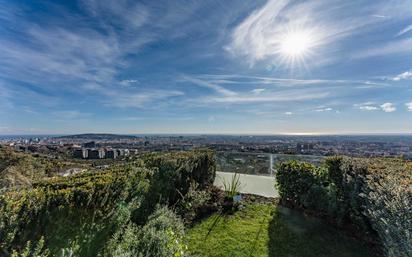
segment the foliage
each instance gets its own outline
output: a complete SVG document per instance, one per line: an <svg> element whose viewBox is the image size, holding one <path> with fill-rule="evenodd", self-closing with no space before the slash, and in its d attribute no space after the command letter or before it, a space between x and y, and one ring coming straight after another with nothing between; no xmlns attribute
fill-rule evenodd
<svg viewBox="0 0 412 257"><path fill-rule="evenodd" d="M158 203L167 204L176 202L174 195L180 192L184 195L188 192L190 185L195 182L202 188L210 184L214 180L215 170L213 153L209 151L195 151L184 153L152 154L144 157L140 161L118 165L104 171L83 173L67 177L57 177L45 178L31 181L31 187L14 188L6 191L0 195L0 256L10 256L14 249L18 254L24 250L24 244L29 240L35 240L44 235L47 246L53 250L53 255L68 256L96 256L110 236L117 231L123 231L128 227L128 232L135 232L135 228L140 227L139 231L146 231L149 241L164 234L179 241L181 235L179 231L171 230L164 233L163 228L154 227L150 218ZM169 221L173 219L166 212L158 218L167 217ZM146 238L140 235L141 240Z"/></svg>
<svg viewBox="0 0 412 257"><path fill-rule="evenodd" d="M226 192L226 197L229 198L233 199L233 197L237 195L239 192L241 184L240 181L240 175L237 173L233 173L235 174L231 177L230 181L225 181L223 182L224 188L225 194Z"/></svg>
<svg viewBox="0 0 412 257"><path fill-rule="evenodd" d="M323 223L316 219L309 219L299 213L290 213L272 204L249 204L242 209L229 216L216 214L196 224L188 230L187 237L190 256L195 257L229 256L238 257L317 257L322 256L345 257L354 257L373 256L367 249L355 240L347 237L340 231Z"/></svg>
<svg viewBox="0 0 412 257"><path fill-rule="evenodd" d="M213 184L216 172L216 168L213 151L209 150L193 150L195 151L181 152L153 153L143 156L144 163L149 169L152 168L159 171L154 176L154 180L159 184L153 185L159 187L164 188L164 197L168 196L169 201L173 202L180 198L176 188L181 194L186 194L192 182L196 182L201 190Z"/></svg>
<svg viewBox="0 0 412 257"><path fill-rule="evenodd" d="M183 234L183 223L175 214L166 207L162 207L157 209L148 219L148 223L141 227L140 227L132 223L127 224L124 228L117 231L113 237L109 242L106 252L106 256L149 257L168 257L173 256L177 257L184 256L185 246L182 242Z"/></svg>
<svg viewBox="0 0 412 257"><path fill-rule="evenodd" d="M382 244L387 256L412 256L412 164L404 160L385 158L371 158L367 159L340 157L333 157L326 160L324 167L315 167L309 164L294 162L283 163L279 167L277 175L277 186L283 200L305 208L327 214L339 221L348 221L357 227L359 231L365 233L365 238L377 234Z"/></svg>
<svg viewBox="0 0 412 257"><path fill-rule="evenodd" d="M61 161L41 156L29 154L28 153L16 152L9 148L0 146L0 189L4 189L12 187L18 187L29 186L34 182L46 177L52 176L65 169L72 167L83 167L84 165L77 164L66 161Z"/></svg>
<svg viewBox="0 0 412 257"><path fill-rule="evenodd" d="M43 232L45 226L52 217L50 215L51 211L66 208L70 208L74 209L79 208L99 210L101 212L108 212L113 209L116 202L129 200L139 196L142 198L148 187L147 176L148 171L142 168L136 169L131 168L127 170L115 170L91 174L84 174L67 178L55 178L46 181L33 184L33 188L16 191L10 191L0 196L0 248L6 250L13 246L19 245L28 237L36 237Z"/></svg>
<svg viewBox="0 0 412 257"><path fill-rule="evenodd" d="M29 241L26 243L26 247L23 249L21 253L19 253L15 250L12 252L11 257L45 257L49 256L49 251L45 248L45 244L43 236L36 244L32 246L31 241Z"/></svg>
<svg viewBox="0 0 412 257"><path fill-rule="evenodd" d="M185 221L190 223L192 221L207 208L207 204L211 199L211 193L207 190L201 190L196 182L193 182L190 186L188 191L185 195L181 194L181 200L176 204L177 213L183 217Z"/></svg>
<svg viewBox="0 0 412 257"><path fill-rule="evenodd" d="M147 154L141 157L144 166L153 171L153 175L151 181L149 191L141 209L132 215L135 222L142 221L152 212L158 203L173 206L181 199L181 195L186 195L189 190L191 183L196 182L200 191L213 184L216 172L216 168L213 151L207 150L193 150L195 151L181 152L154 153Z"/></svg>

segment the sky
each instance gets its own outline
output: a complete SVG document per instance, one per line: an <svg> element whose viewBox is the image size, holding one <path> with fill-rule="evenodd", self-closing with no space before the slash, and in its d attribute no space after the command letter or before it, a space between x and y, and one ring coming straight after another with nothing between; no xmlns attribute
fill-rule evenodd
<svg viewBox="0 0 412 257"><path fill-rule="evenodd" d="M296 133L344 134L349 133L412 133L412 5L410 1L375 0L343 1L328 0L306 1L272 0L252 0L134 1L118 0L40 1L0 0L0 134L67 134L97 132L130 134L151 133L271 134Z"/></svg>

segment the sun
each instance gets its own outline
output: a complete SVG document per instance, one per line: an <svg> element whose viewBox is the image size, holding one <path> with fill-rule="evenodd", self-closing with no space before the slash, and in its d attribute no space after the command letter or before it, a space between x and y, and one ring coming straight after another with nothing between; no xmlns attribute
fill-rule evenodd
<svg viewBox="0 0 412 257"><path fill-rule="evenodd" d="M307 54L308 54L312 45L312 39L310 33L303 31L297 31L293 32L289 32L284 35L281 41L280 48L280 53L286 57L294 58L295 57L302 57Z"/></svg>
<svg viewBox="0 0 412 257"><path fill-rule="evenodd" d="M299 70L303 68L309 71L308 61L313 58L318 49L319 46L322 42L322 35L317 29L313 28L297 28L295 29L286 29L277 39L276 50L277 60L281 65L285 65L290 71Z"/></svg>

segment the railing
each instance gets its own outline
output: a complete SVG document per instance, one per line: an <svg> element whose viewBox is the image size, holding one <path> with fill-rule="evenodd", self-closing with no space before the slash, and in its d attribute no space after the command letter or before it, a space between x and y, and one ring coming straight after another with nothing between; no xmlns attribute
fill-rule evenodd
<svg viewBox="0 0 412 257"><path fill-rule="evenodd" d="M262 175L269 176L274 176L276 171L276 165L281 162L286 161L293 160L304 161L312 163L316 165L321 164L325 157L324 156L304 155L276 154L263 153L241 152L216 152L217 169L218 171L227 172L234 172L244 174Z"/></svg>

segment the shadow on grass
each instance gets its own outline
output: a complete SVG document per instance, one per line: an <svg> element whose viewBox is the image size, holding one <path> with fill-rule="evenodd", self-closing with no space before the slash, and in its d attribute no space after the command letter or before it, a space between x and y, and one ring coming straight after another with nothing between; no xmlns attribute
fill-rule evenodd
<svg viewBox="0 0 412 257"><path fill-rule="evenodd" d="M212 231L217 225L222 218L223 216L222 212L219 212L216 216L216 218L215 216L211 225L208 229L208 231L206 235L205 234L205 238L206 240Z"/></svg>
<svg viewBox="0 0 412 257"><path fill-rule="evenodd" d="M265 229L265 224L267 221L267 219L262 219L262 222L260 224L258 232L257 232L250 252L249 257L253 257L260 237L261 237L262 233Z"/></svg>
<svg viewBox="0 0 412 257"><path fill-rule="evenodd" d="M284 207L279 206L272 216L269 226L268 232L269 236L268 249L270 257L280 257L284 256L293 257L291 256L299 257L303 256L308 257L320 257L324 256L343 257L355 257L374 256L371 250L354 239L347 236L341 231L315 218L305 216L298 212Z"/></svg>

